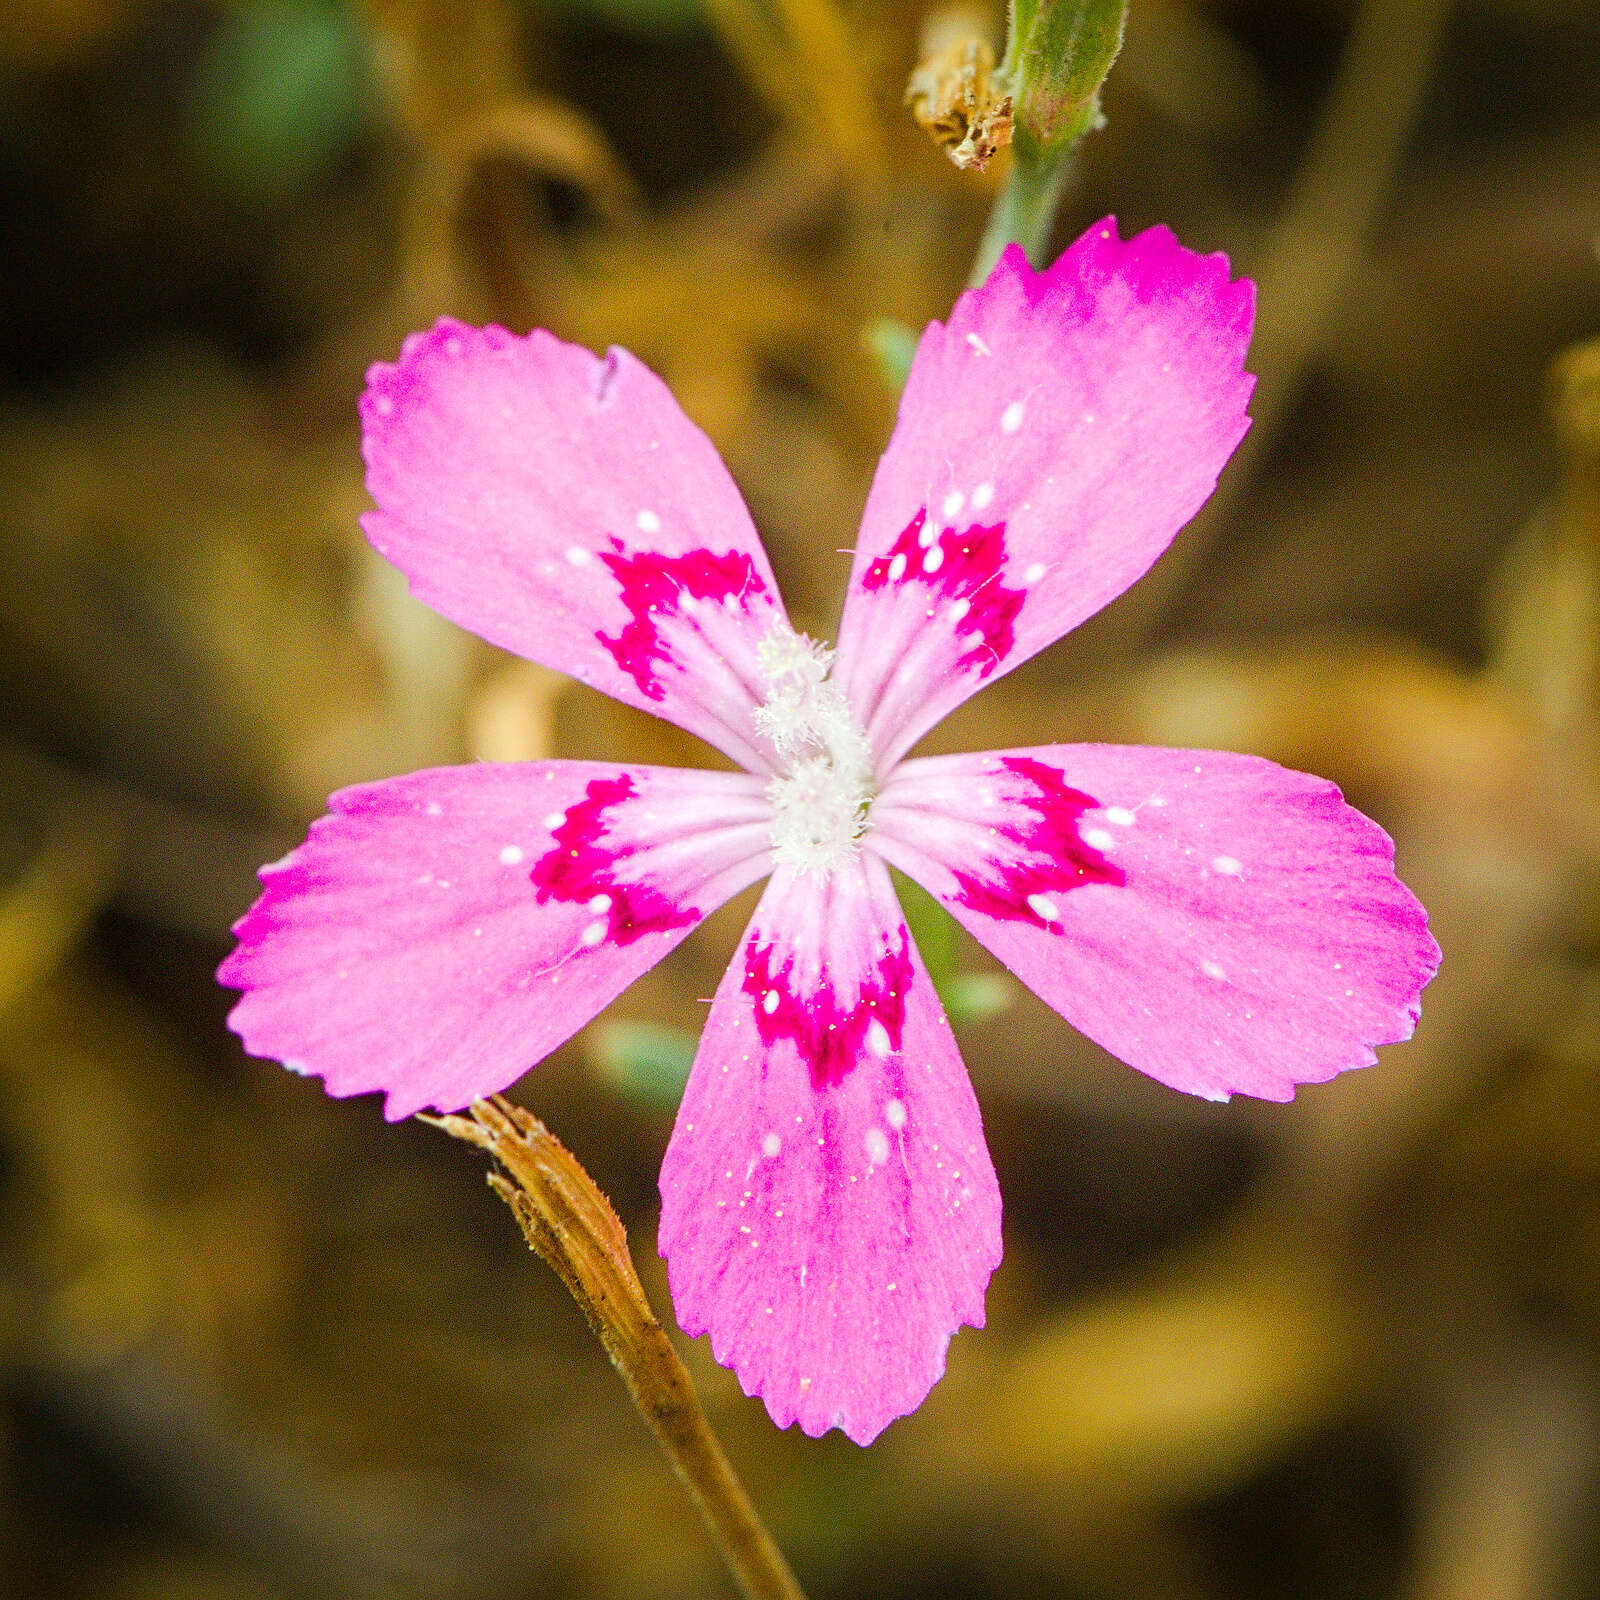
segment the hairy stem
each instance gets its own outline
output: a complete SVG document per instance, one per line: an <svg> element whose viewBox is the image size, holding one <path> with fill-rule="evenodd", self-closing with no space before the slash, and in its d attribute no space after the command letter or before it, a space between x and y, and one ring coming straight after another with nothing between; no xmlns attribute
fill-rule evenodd
<svg viewBox="0 0 1600 1600"><path fill-rule="evenodd" d="M1020 135L1013 144L1011 165L1003 187L991 211L968 284L975 287L985 279L1008 243L1020 243L1031 265L1043 268L1057 212L1070 172L1073 140L1044 153Z"/></svg>

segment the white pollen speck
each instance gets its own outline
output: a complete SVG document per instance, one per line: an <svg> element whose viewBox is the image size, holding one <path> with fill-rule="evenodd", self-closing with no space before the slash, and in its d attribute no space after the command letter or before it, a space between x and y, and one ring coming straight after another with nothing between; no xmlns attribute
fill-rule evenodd
<svg viewBox="0 0 1600 1600"><path fill-rule="evenodd" d="M587 909L596 916L608 912L613 904L611 894L601 893L592 898L588 904Z"/></svg>
<svg viewBox="0 0 1600 1600"><path fill-rule="evenodd" d="M442 815L442 807L436 802L429 802L425 807L425 814L431 817L437 817Z"/></svg>
<svg viewBox="0 0 1600 1600"><path fill-rule="evenodd" d="M768 1132L762 1140L762 1152L768 1158L775 1158L781 1150L781 1138L776 1132Z"/></svg>
<svg viewBox="0 0 1600 1600"><path fill-rule="evenodd" d="M892 1047L890 1037L885 1027L880 1021L874 1020L869 1026L867 1033L867 1044L874 1054L880 1057L887 1057L891 1052Z"/></svg>
<svg viewBox="0 0 1600 1600"><path fill-rule="evenodd" d="M948 614L950 619L953 623L959 623L967 616L971 608L969 599L961 598L951 604Z"/></svg>
<svg viewBox="0 0 1600 1600"><path fill-rule="evenodd" d="M778 992L774 989L770 989L765 992L762 1001L762 1010L768 1015L772 1015L778 1007L780 998Z"/></svg>
<svg viewBox="0 0 1600 1600"><path fill-rule="evenodd" d="M992 353L986 342L975 332L969 332L965 336L966 343L981 356L989 357Z"/></svg>
<svg viewBox="0 0 1600 1600"><path fill-rule="evenodd" d="M1161 796L1155 796L1150 798L1147 804L1153 808L1163 808L1167 803L1166 799Z"/></svg>
<svg viewBox="0 0 1600 1600"><path fill-rule="evenodd" d="M1014 401L1005 408L1000 421L1001 430L1008 434L1017 432L1025 418L1025 407L1021 401Z"/></svg>
<svg viewBox="0 0 1600 1600"><path fill-rule="evenodd" d="M1044 564L1036 562L1030 565L1023 574L1024 583L1030 585L1036 583L1045 576L1047 569Z"/></svg>
<svg viewBox="0 0 1600 1600"><path fill-rule="evenodd" d="M374 401L374 408L381 416L387 416L393 414L394 406L393 399L386 395L378 395Z"/></svg>
<svg viewBox="0 0 1600 1600"><path fill-rule="evenodd" d="M888 577L891 582L898 582L905 574L907 563L906 555L902 552L897 554L892 558L888 570Z"/></svg>
<svg viewBox="0 0 1600 1600"><path fill-rule="evenodd" d="M592 560L591 552L581 546L570 546L565 553L566 560L575 567L581 567L588 564Z"/></svg>
<svg viewBox="0 0 1600 1600"><path fill-rule="evenodd" d="M645 509L638 512L636 519L636 525L639 531L651 535L659 533L661 529L660 517L652 510Z"/></svg>
<svg viewBox="0 0 1600 1600"><path fill-rule="evenodd" d="M907 1120L907 1111L903 1102L898 1099L891 1099L886 1104L884 1110L884 1118L891 1130L898 1131L904 1128Z"/></svg>
<svg viewBox="0 0 1600 1600"><path fill-rule="evenodd" d="M1083 835L1085 842L1098 851L1105 851L1113 848L1116 843L1115 837L1107 830L1099 829L1088 829Z"/></svg>
<svg viewBox="0 0 1600 1600"><path fill-rule="evenodd" d="M944 560L944 552L941 546L935 545L926 551L921 564L924 572L931 575L939 570Z"/></svg>
<svg viewBox="0 0 1600 1600"><path fill-rule="evenodd" d="M926 549L936 541L939 535L939 531L937 523L931 520L926 520L918 535L918 544L920 548Z"/></svg>
<svg viewBox="0 0 1600 1600"><path fill-rule="evenodd" d="M1221 875L1232 876L1239 876L1242 872L1242 864L1238 859L1224 855L1219 855L1213 859L1211 864L1213 871Z"/></svg>
<svg viewBox="0 0 1600 1600"><path fill-rule="evenodd" d="M585 926L581 935L581 943L587 946L595 946L604 940L606 933L606 924L601 921L594 921Z"/></svg>
<svg viewBox="0 0 1600 1600"><path fill-rule="evenodd" d="M1201 970L1208 977L1218 981L1223 981L1227 978L1225 971L1217 962L1207 960L1201 964Z"/></svg>
<svg viewBox="0 0 1600 1600"><path fill-rule="evenodd" d="M506 845L499 853L499 859L502 865L509 866L514 866L520 863L524 858L524 851L517 845Z"/></svg>
<svg viewBox="0 0 1600 1600"><path fill-rule="evenodd" d="M558 811L546 815L543 819L543 825L546 829L553 830L561 826L566 821L566 813Z"/></svg>
<svg viewBox="0 0 1600 1600"><path fill-rule="evenodd" d="M983 511L992 503L995 492L995 488L992 482L985 482L978 485L973 491L971 503L974 511Z"/></svg>
<svg viewBox="0 0 1600 1600"><path fill-rule="evenodd" d="M1133 826L1137 822L1136 814L1132 811L1122 807L1111 807L1106 810L1105 815L1108 821L1118 826L1125 827Z"/></svg>
<svg viewBox="0 0 1600 1600"><path fill-rule="evenodd" d="M965 504L965 496L960 490L952 490L945 497L942 503L942 509L944 516L952 518L960 514Z"/></svg>
<svg viewBox="0 0 1600 1600"><path fill-rule="evenodd" d="M883 1165L887 1160L889 1155L889 1141L882 1129L875 1127L868 1129L864 1137L864 1146L871 1166Z"/></svg>
<svg viewBox="0 0 1600 1600"><path fill-rule="evenodd" d="M1027 904L1043 921L1052 922L1059 920L1060 912L1057 903L1048 896L1038 893L1027 896Z"/></svg>

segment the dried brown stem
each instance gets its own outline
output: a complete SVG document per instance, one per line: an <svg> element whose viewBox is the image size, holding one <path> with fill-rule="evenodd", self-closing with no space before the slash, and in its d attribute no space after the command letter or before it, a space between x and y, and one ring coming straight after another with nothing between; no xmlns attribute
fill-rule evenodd
<svg viewBox="0 0 1600 1600"><path fill-rule="evenodd" d="M698 1402L690 1376L650 1307L629 1255L625 1231L615 1211L575 1157L533 1115L498 1096L473 1104L470 1115L425 1119L452 1135L489 1152L508 1175L490 1174L489 1182L512 1209L531 1247L556 1271L584 1313L697 1508L743 1594L750 1600L804 1600L803 1593L732 1469Z"/></svg>

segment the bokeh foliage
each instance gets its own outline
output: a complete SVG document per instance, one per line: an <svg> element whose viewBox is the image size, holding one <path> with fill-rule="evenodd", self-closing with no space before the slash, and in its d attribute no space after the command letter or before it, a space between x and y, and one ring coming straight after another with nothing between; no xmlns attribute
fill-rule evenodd
<svg viewBox="0 0 1600 1600"><path fill-rule="evenodd" d="M829 631L865 486L894 414L879 355L958 292L1004 169L958 174L899 108L925 16L897 0L16 0L0 9L0 675L0 1593L113 1600L695 1596L725 1592L715 1559L583 1325L457 1146L237 1053L210 975L261 861L282 853L336 785L439 761L560 755L698 761L691 740L493 651L422 610L363 544L354 401L365 365L442 311L632 348L663 373L722 450L749 497L799 625ZM1140 590L952 718L936 748L1098 737L1248 749L1330 775L1390 828L1447 954L1416 1041L1286 1107L1202 1105L1137 1079L954 943L945 957L1008 1208L988 1330L955 1339L947 1381L872 1450L778 1434L699 1343L684 1350L714 1419L812 1595L1531 1600L1600 1593L1600 767L1600 14L1584 0L1140 0L1063 213L1060 240L1107 210L1229 253L1262 284L1255 430L1212 504ZM740 923L735 907L517 1088L615 1198L658 1310L669 1304L650 1240L673 1078Z"/></svg>

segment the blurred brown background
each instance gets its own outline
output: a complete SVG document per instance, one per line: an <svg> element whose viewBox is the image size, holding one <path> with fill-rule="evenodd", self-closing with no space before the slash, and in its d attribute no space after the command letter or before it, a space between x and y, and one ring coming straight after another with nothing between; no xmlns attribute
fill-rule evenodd
<svg viewBox="0 0 1600 1600"><path fill-rule="evenodd" d="M441 761L561 753L695 761L689 740L498 654L417 607L361 540L355 399L365 366L442 311L632 348L664 373L740 478L800 626L832 630L856 518L895 400L863 333L944 313L964 278L999 174L957 174L898 106L924 17L895 0L5 0L0 26L0 1590L21 1596L244 1600L700 1596L731 1592L699 1528L573 1305L525 1247L471 1151L238 1053L211 973L254 882L340 784ZM972 746L1089 737L1245 748L1330 775L1390 828L1447 954L1414 1042L1286 1107L1189 1101L1108 1060L958 944L963 1047L982 1099L1008 1212L988 1331L957 1336L946 1382L872 1449L778 1433L699 1344L686 1352L714 1420L812 1596L1527 1600L1600 1595L1600 675L1600 345L1600 94L1600 7L1582 0L1139 0L1057 239L1112 209L1130 230L1161 219L1261 280L1256 427L1214 502L1134 595L952 718L939 743ZM660 1311L654 1187L680 1054L737 931L730 911L518 1088L615 1198Z"/></svg>

